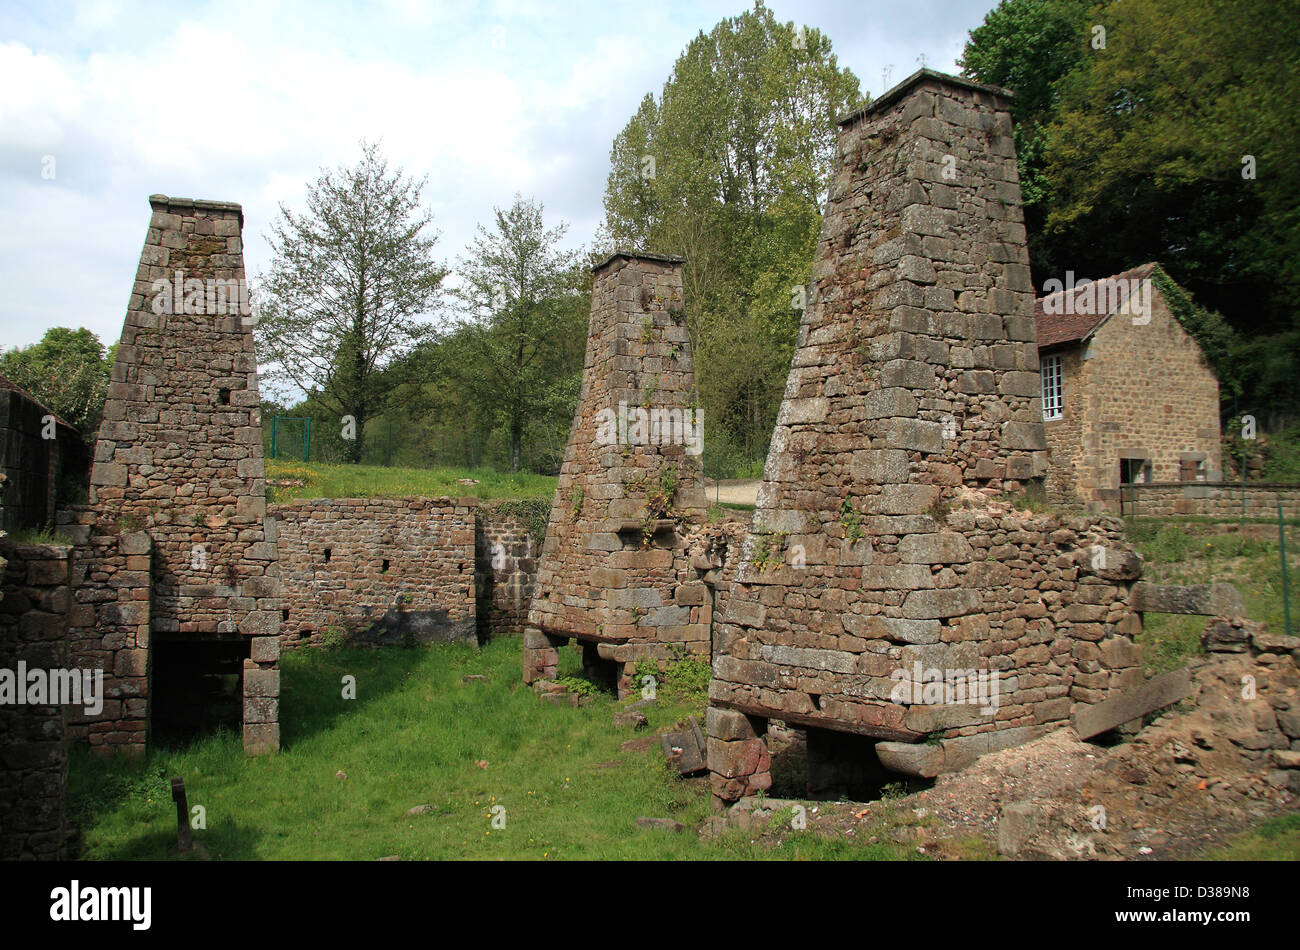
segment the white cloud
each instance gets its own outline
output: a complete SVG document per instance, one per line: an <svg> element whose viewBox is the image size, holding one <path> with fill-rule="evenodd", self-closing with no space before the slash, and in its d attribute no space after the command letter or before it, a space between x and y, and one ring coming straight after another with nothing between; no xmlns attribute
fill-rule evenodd
<svg viewBox="0 0 1300 950"><path fill-rule="evenodd" d="M77 4L64 24L20 22L0 11L0 33L17 38L0 44L0 211L9 225L0 235L0 278L8 290L0 314L0 347L35 342L50 325L86 325L107 342L117 339L153 192L242 202L245 212L246 262L251 275L268 266L266 234L281 202L297 210L320 169L356 161L359 139L380 140L391 163L430 180L425 196L435 212L442 256L454 261L495 205L507 205L516 191L543 201L550 221L571 221L570 245L589 242L599 219L611 141L647 91L658 93L678 54L693 35L741 9L721 0L675 5L576 3L571 10L528 0L489 0L472 6L395 0L361 10L264 5L248 0L204 7L126 8L105 0ZM879 57L892 56L895 81L912 71L913 35L947 43L960 31L913 30L901 44L895 18L864 18L858 3L806 12L773 0L779 19L797 18L824 27L868 90L879 92ZM55 155L58 175L52 182L40 176L42 156ZM493 28L500 26L506 48L492 47ZM981 0L952 0L978 9ZM972 27L983 12L965 15Z"/></svg>

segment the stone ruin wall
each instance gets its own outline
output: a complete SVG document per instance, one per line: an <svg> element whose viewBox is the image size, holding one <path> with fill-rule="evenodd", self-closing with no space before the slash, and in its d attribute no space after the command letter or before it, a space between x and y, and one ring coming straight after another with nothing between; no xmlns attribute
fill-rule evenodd
<svg viewBox="0 0 1300 950"><path fill-rule="evenodd" d="M1127 605L1128 584L1140 568L1115 519L1069 520L1021 512L994 499L1009 494L1041 495L1046 465L1032 293L1008 103L998 90L923 70L844 122L806 310L748 541L716 643L708 727L708 759L715 796L724 802L770 786L769 755L761 735L767 718L879 739L877 751L890 767L920 773L956 763L973 748L990 749L1067 719L1073 702L1092 702L1141 677L1139 654L1127 637L1141 622ZM892 701L898 669L910 684L918 662L923 670L985 669L1000 672L1001 704L992 718L970 704L923 705Z"/></svg>
<svg viewBox="0 0 1300 950"><path fill-rule="evenodd" d="M306 499L270 506L270 518L275 530L282 576L282 644L288 648L305 643L319 645L331 627L348 632L350 642L375 645L444 642L477 643L475 521L478 500L442 498Z"/></svg>
<svg viewBox="0 0 1300 950"><path fill-rule="evenodd" d="M0 474L6 478L0 485L0 529L13 533L28 528L47 527L52 520L55 501L60 446L57 437L73 442L77 435L61 425L56 439L43 439L44 421L49 411L17 390L8 388L4 379L0 376Z"/></svg>
<svg viewBox="0 0 1300 950"><path fill-rule="evenodd" d="M681 652L709 656L712 599L693 564L682 533L706 519L700 459L678 440L635 430L636 410L675 411L689 419L695 403L693 362L688 332L684 324L680 258L618 253L596 267L583 382L549 520L524 639L524 682L555 678L559 646L574 637L602 660L620 664L619 693L627 694L635 661L644 655L664 663ZM606 428L602 445L602 422L619 415L620 405L627 407L630 423L625 437Z"/></svg>
<svg viewBox="0 0 1300 950"><path fill-rule="evenodd" d="M144 530L115 534L96 530L96 513L85 505L59 512L58 531L73 541L70 571L71 599L67 621L68 647L75 666L104 670L105 701L101 712L91 718L78 709L69 710L69 738L86 741L100 755L121 751L130 755L143 755L149 736L148 693L152 540Z"/></svg>
<svg viewBox="0 0 1300 950"><path fill-rule="evenodd" d="M67 857L65 794L67 775L67 706L17 704L13 698L0 705L0 860L35 859L61 860ZM20 661L29 669L54 670L69 667L68 648L63 634L68 606L69 553L66 547L21 546L0 539L0 669L18 672Z"/></svg>
<svg viewBox="0 0 1300 950"><path fill-rule="evenodd" d="M529 607L534 593L539 546L526 519L487 502L479 508L475 538L477 611L479 620L479 637L482 642L492 636L522 634L526 626Z"/></svg>
<svg viewBox="0 0 1300 950"><path fill-rule="evenodd" d="M275 542L267 538L264 473L257 372L251 330L233 302L210 293L215 281L243 281L242 212L237 204L153 196L149 199L153 209L115 361L93 461L90 504L98 518L92 533L112 535L145 531L152 542L150 637L173 639L248 639L250 655L244 670L245 704L244 745L252 753L278 749L278 573ZM179 273L183 297L157 313L155 280L177 281Z"/></svg>
<svg viewBox="0 0 1300 950"><path fill-rule="evenodd" d="M1173 483L1149 483L1123 490L1124 516L1165 518L1183 516L1209 517L1229 521L1243 516L1243 494L1241 482L1177 482ZM1276 521L1279 503L1285 519L1300 518L1300 486L1247 481L1245 489L1244 518Z"/></svg>

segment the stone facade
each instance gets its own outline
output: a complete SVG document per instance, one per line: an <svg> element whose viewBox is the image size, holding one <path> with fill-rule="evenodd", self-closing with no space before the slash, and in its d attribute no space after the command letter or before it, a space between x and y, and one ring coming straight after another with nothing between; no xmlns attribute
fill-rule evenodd
<svg viewBox="0 0 1300 950"><path fill-rule="evenodd" d="M1149 293L1149 307L1126 303L1116 307L1094 303L1101 293L1084 303L1082 290L1068 290L1036 301L1035 310L1040 356L1049 378L1057 373L1053 363L1060 363L1061 406L1043 422L1050 451L1049 500L1059 504L1080 504L1117 511L1122 469L1127 463L1130 481L1159 482L1216 481L1222 477L1218 380L1195 340L1179 323L1152 277L1153 263L1097 282L1102 287L1145 281L1143 295Z"/></svg>
<svg viewBox="0 0 1300 950"><path fill-rule="evenodd" d="M91 475L91 504L100 520L127 534L143 529L152 540L151 638L192 641L226 640L248 649L243 678L245 698L257 700L262 714L244 724L244 745L250 753L278 749L278 723L263 700L278 697L278 640L280 617L276 545L267 535L259 394L251 326L239 307L245 275L242 252L242 210L236 204L153 196L149 199L153 209L111 377Z"/></svg>
<svg viewBox="0 0 1300 950"><path fill-rule="evenodd" d="M682 530L705 520L690 338L684 323L680 259L618 253L596 267L583 382L549 520L524 641L524 680L529 683L555 676L559 645L576 636L591 656L620 665L619 692L626 693L635 661L643 655L665 662L681 651L707 656L710 651L711 599L692 564Z"/></svg>
<svg viewBox="0 0 1300 950"><path fill-rule="evenodd" d="M1128 585L1141 565L1123 546L1117 519L1061 520L1022 512L1002 497L1040 494L1047 466L1030 277L1008 100L1002 91L924 69L841 123L838 155L806 309L747 544L716 641L707 755L715 796L724 802L770 785L763 732L767 719L873 737L884 760L885 747L928 748L933 738L956 763L971 749L1017 741L1068 718L1071 707L1141 676L1138 653L1126 636L1141 624L1127 606ZM934 670L941 677L977 671L996 677L1001 695L990 707L922 690ZM892 768L906 769L906 756L894 751Z"/></svg>
<svg viewBox="0 0 1300 950"><path fill-rule="evenodd" d="M27 858L58 860L66 858L67 831L65 805L67 772L66 705L18 703L15 695L0 699L0 861ZM68 606L68 549L61 547L16 546L0 539L0 669L16 677L21 667L49 671L68 667L67 646L63 634Z"/></svg>
<svg viewBox="0 0 1300 950"><path fill-rule="evenodd" d="M285 646L319 642L331 627L346 632L353 643L380 645L449 642L477 643L475 604L475 518L477 499L432 498L299 500L271 507L282 574L282 641Z"/></svg>

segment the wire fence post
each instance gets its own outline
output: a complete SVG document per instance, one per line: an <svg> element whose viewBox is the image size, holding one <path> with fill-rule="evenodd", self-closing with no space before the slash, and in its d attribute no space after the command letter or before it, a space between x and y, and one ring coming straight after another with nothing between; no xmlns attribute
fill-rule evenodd
<svg viewBox="0 0 1300 950"><path fill-rule="evenodd" d="M1247 455L1245 447L1243 442L1243 450L1241 464L1241 507L1240 524L1244 530L1246 516L1246 477Z"/></svg>
<svg viewBox="0 0 1300 950"><path fill-rule="evenodd" d="M1291 619L1289 603L1289 584L1286 554L1285 522L1280 491L1277 497L1277 507L1280 553L1282 590L1283 596L1284 614L1286 634L1291 636Z"/></svg>

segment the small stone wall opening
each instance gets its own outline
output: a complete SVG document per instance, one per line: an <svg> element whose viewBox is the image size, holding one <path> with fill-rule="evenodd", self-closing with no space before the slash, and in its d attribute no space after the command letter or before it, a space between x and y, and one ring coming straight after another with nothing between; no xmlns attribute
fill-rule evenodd
<svg viewBox="0 0 1300 950"><path fill-rule="evenodd" d="M578 642L582 658L582 676L597 685L603 690L615 695L618 693L618 687L622 672L622 664L611 660L606 660L599 655L597 643Z"/></svg>
<svg viewBox="0 0 1300 950"><path fill-rule="evenodd" d="M870 737L824 729L795 727L775 722L769 724L767 740L772 756L772 797L824 801L875 801L894 794L905 794L932 787L933 780L917 778L890 770L881 763L875 749L877 740Z"/></svg>
<svg viewBox="0 0 1300 950"><path fill-rule="evenodd" d="M250 657L250 643L247 637L217 639L154 639L152 644L151 697L151 743L161 746L179 746L221 729L229 728L238 733L243 723L243 662Z"/></svg>

